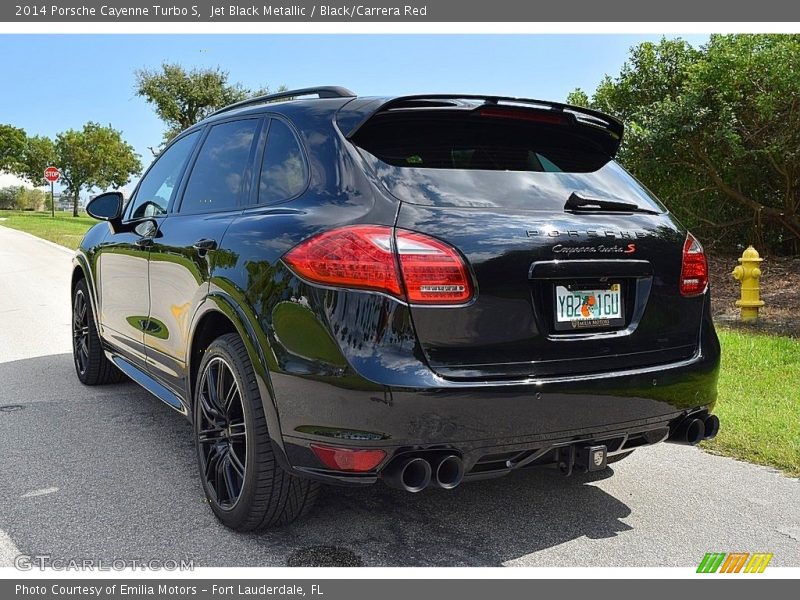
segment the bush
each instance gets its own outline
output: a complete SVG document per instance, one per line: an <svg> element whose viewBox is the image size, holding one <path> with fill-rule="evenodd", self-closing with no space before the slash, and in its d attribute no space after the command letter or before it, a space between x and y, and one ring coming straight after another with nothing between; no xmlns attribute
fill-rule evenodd
<svg viewBox="0 0 800 600"><path fill-rule="evenodd" d="M16 200L18 191L18 187L13 186L0 188L0 210L8 210L17 209Z"/></svg>
<svg viewBox="0 0 800 600"><path fill-rule="evenodd" d="M0 209L11 210L34 211L40 211L49 206L48 194L39 189L26 188L22 186L9 186L4 188L0 189Z"/></svg>

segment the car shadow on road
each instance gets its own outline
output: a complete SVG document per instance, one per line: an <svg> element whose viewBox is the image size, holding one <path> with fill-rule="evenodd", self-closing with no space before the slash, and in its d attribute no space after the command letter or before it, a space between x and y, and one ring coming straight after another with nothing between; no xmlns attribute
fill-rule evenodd
<svg viewBox="0 0 800 600"><path fill-rule="evenodd" d="M528 469L500 479L469 483L450 491L432 489L413 495L378 484L365 488L324 487L311 517L290 526L261 534L238 534L221 527L203 501L197 473L189 423L134 384L88 388L76 382L70 355L62 354L0 364L0 379L6 392L0 398L0 445L6 477L0 500L5 508L0 525L12 535L21 551L67 556L79 545L85 555L117 557L149 555L186 556L203 566L498 566L526 556L526 564L536 564L535 553L578 538L609 538L632 528L622 521L632 513L625 503L592 483L614 472L564 478L552 470ZM59 490L46 496L29 496L36 488Z"/></svg>
<svg viewBox="0 0 800 600"><path fill-rule="evenodd" d="M353 546L353 539L381 548L381 563L402 566L498 566L583 536L592 539L609 538L632 528L621 520L631 515L630 507L591 483L613 475L611 468L599 474L577 474L568 479L549 469L528 469L497 479L463 484L453 491L430 489L418 494L409 494L380 484L362 489L324 487L317 509L306 522L296 524L285 532L298 544L305 543L306 554L290 556L289 563L313 566L334 566L325 552L308 552L308 537L319 539L332 551ZM369 557L362 556L363 560L369 564Z"/></svg>

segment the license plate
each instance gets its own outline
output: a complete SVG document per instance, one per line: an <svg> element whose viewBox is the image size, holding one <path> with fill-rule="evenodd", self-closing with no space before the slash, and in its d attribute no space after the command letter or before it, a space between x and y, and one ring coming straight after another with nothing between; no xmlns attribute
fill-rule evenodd
<svg viewBox="0 0 800 600"><path fill-rule="evenodd" d="M577 286L555 285L555 330L599 328L612 327L624 325L624 316L622 304L621 287L620 283L612 283L606 287L595 289L590 288L582 289Z"/></svg>

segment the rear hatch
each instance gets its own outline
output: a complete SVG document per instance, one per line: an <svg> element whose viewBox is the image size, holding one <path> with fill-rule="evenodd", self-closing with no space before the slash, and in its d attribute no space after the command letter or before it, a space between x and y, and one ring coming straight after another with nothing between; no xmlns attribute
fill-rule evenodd
<svg viewBox="0 0 800 600"><path fill-rule="evenodd" d="M396 227L428 234L451 245L465 257L473 278L474 298L462 306L412 306L411 313L416 333L431 367L445 377L468 379L542 377L605 372L668 363L690 358L697 350L704 297L683 298L678 288L686 233L647 190L612 159L621 141L622 126L611 118L559 105L490 99L434 98L399 99L379 108L349 135L381 186L401 201Z"/></svg>

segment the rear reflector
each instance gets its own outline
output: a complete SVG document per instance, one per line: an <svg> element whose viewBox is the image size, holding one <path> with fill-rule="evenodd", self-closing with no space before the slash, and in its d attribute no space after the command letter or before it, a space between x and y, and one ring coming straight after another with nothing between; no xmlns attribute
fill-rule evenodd
<svg viewBox="0 0 800 600"><path fill-rule="evenodd" d="M311 282L338 287L381 291L416 304L461 304L472 298L472 285L465 262L456 250L445 243L425 235L405 230L397 230L394 239L391 226L359 225L332 230L310 238L287 253L283 259L298 275Z"/></svg>
<svg viewBox="0 0 800 600"><path fill-rule="evenodd" d="M312 443L311 448L314 453L325 466L331 469L342 471L361 472L369 471L373 469L385 458L386 454L384 450L376 449L360 449L340 448L320 445Z"/></svg>
<svg viewBox="0 0 800 600"><path fill-rule="evenodd" d="M700 295L706 291L708 284L708 266L706 257L702 246L696 238L689 232L684 244L680 280L680 291L683 296L690 297Z"/></svg>

